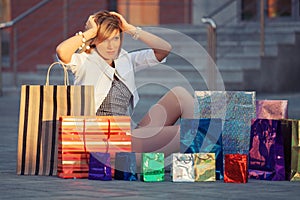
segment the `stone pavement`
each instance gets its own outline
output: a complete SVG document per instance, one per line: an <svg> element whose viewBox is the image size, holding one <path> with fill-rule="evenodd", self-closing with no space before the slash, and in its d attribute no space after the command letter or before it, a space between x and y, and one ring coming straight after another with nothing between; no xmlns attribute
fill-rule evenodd
<svg viewBox="0 0 300 200"><path fill-rule="evenodd" d="M300 193L300 182L278 181L265 181L251 180L246 184L223 183L222 181L210 182L184 183L172 183L166 174L166 181L162 182L147 183L140 181L126 182L128 181L93 181L85 179L61 179L56 177L42 176L16 176L17 141L19 105L19 91L6 90L0 98L0 132L1 136L0 143L0 199L20 199L24 200L31 199L33 200L42 199L138 199L154 200L155 199L252 199L257 198L261 199L265 198L272 199L299 199ZM292 118L300 119L300 93L298 94L285 94L277 95L257 94L257 99L289 99L289 117Z"/></svg>

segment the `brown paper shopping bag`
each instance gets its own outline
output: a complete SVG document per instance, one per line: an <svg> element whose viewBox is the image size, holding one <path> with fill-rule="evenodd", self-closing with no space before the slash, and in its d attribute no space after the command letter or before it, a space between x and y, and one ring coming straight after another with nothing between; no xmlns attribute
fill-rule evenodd
<svg viewBox="0 0 300 200"><path fill-rule="evenodd" d="M67 71L65 67L60 62L55 62L49 66L45 85L21 85L20 107L19 118L18 141L17 168L17 175L57 175L57 169L58 125L60 116L73 115L95 115L94 94L94 86L89 86L69 85ZM49 85L49 76L51 68L56 65L61 65L64 71L64 85Z"/></svg>

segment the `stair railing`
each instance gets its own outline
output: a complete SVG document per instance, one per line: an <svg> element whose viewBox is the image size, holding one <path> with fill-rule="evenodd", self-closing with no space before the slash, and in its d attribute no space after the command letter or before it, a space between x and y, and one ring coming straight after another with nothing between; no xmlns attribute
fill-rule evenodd
<svg viewBox="0 0 300 200"><path fill-rule="evenodd" d="M207 33L207 51L214 63L210 62L208 62L212 64L216 63L217 56L216 53L217 50L216 47L217 36L216 31L217 26L215 22L212 18L208 18L204 17L201 19L203 23L208 24ZM216 81L215 83L216 77L216 73L213 66L209 66L208 69L209 70L208 73L209 78L208 80L208 84L212 90L216 88Z"/></svg>
<svg viewBox="0 0 300 200"><path fill-rule="evenodd" d="M207 25L207 51L214 63L217 63L217 25L213 18L222 11L228 7L233 3L239 1L237 0L229 0L223 4L207 16L202 17L202 22ZM264 14L265 9L264 0L259 0L260 2L260 55L264 57L265 51L265 17L264 19L265 13ZM211 88L215 88L216 84L215 77L215 73L213 69L213 67L209 67L209 82L213 87ZM228 19L231 21L232 19L233 18Z"/></svg>
<svg viewBox="0 0 300 200"><path fill-rule="evenodd" d="M14 19L8 22L0 23L0 96L4 95L3 94L2 85L2 36L2 29L12 27L20 21L26 17L42 7L46 4L50 2L52 0L44 0L38 3L34 6L18 16ZM13 69L13 70L15 86L18 84L16 84L17 80L17 70L15 66Z"/></svg>

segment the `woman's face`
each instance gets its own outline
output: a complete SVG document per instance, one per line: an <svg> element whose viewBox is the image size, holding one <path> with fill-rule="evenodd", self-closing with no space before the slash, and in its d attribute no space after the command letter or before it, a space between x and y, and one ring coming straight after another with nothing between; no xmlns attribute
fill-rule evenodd
<svg viewBox="0 0 300 200"><path fill-rule="evenodd" d="M98 44L96 40L96 48L101 57L109 64L111 64L118 56L121 43L121 38L119 30L115 30L110 37L103 41L104 42L99 43Z"/></svg>

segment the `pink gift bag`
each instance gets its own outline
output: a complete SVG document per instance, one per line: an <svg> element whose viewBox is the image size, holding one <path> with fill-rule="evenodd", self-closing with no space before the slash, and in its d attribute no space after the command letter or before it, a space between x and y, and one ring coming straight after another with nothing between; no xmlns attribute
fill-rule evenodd
<svg viewBox="0 0 300 200"><path fill-rule="evenodd" d="M288 118L288 100L256 100L256 118L265 119L284 119Z"/></svg>

